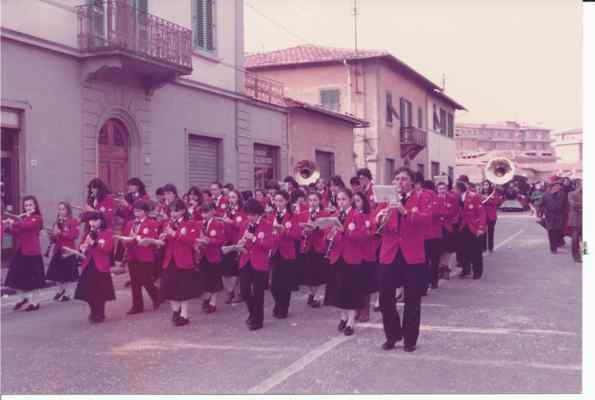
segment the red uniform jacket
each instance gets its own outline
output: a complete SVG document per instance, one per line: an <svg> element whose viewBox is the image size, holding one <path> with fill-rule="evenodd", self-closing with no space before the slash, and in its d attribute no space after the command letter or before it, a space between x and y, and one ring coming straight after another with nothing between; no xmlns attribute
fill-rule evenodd
<svg viewBox="0 0 595 400"><path fill-rule="evenodd" d="M418 192L412 191L404 206L407 211L407 215L401 215L400 227L398 219L398 210L395 209L391 211L390 218L381 235L380 264L391 264L395 259L400 249L407 264L420 264L425 262L424 242L426 237L424 232L428 230L431 222L431 208L432 196L425 192Z"/></svg>
<svg viewBox="0 0 595 400"><path fill-rule="evenodd" d="M99 232L95 246L89 246L86 251L86 256L81 265L82 269L86 268L92 259L93 259L97 270L101 272L109 272L111 267L111 255L114 247L113 232L110 228ZM86 238L90 233L89 231L83 238L81 244L85 242Z"/></svg>
<svg viewBox="0 0 595 400"><path fill-rule="evenodd" d="M373 185L371 182L366 190L365 188L365 194L368 199L371 208L375 208L376 206L376 204L373 189Z"/></svg>
<svg viewBox="0 0 595 400"><path fill-rule="evenodd" d="M180 269L192 269L194 265L194 258L193 260L195 240L198 238L199 233L199 229L194 221L189 220L187 221L182 221L173 235L167 235L165 238L165 253L163 263L163 268L166 269L173 258L173 260L176 267ZM170 221L166 221L165 228L166 229Z"/></svg>
<svg viewBox="0 0 595 400"><path fill-rule="evenodd" d="M299 228L301 233L300 246L300 252L304 254L308 253L311 249L318 254L325 254L327 247L325 236L325 232L323 230L317 229L310 231L306 239L304 235L304 229L299 225L302 223L307 223L310 219L310 211L306 210L295 217L295 221ZM317 218L329 217L330 213L319 209Z"/></svg>
<svg viewBox="0 0 595 400"><path fill-rule="evenodd" d="M157 223L146 216L145 219L140 223L136 235L133 231L136 221L132 220L127 223L123 231L124 236L131 236L143 238L149 238L156 239L159 235L159 227ZM155 254L153 246L141 246L135 241L126 241L125 244L128 249L127 254L128 261L132 262L153 263L155 260Z"/></svg>
<svg viewBox="0 0 595 400"><path fill-rule="evenodd" d="M222 222L213 218L211 220L202 222L200 226L202 230L202 236L209 238L209 243L202 246L200 250L202 255L206 256L207 261L214 264L222 262L222 258L221 247L226 243L225 224Z"/></svg>
<svg viewBox="0 0 595 400"><path fill-rule="evenodd" d="M43 220L41 216L35 214L30 216L26 216L15 222L9 230L14 236L17 244L16 249L21 252L21 254L28 256L35 256L41 254L40 241L40 232L43 226Z"/></svg>
<svg viewBox="0 0 595 400"><path fill-rule="evenodd" d="M239 267L242 268L249 262L256 271L268 271L269 267L269 251L273 248L274 244L272 221L263 217L256 226L254 241L246 241L245 251L240 254ZM240 236L243 236L250 224L246 219L240 230Z"/></svg>
<svg viewBox="0 0 595 400"><path fill-rule="evenodd" d="M71 217L66 219L63 224L63 228L59 234L55 235L51 234L51 238L54 242L54 254L61 251L61 249L65 246L71 249L76 249L76 245L75 242L78 238L80 233L79 226L80 222L75 218ZM68 252L67 255L71 255Z"/></svg>
<svg viewBox="0 0 595 400"><path fill-rule="evenodd" d="M134 219L134 210L133 203L126 203L126 205L119 205L115 213L124 220L123 226L126 226L128 222ZM141 195L134 197L134 201L139 200L150 201L149 195L145 193L142 197Z"/></svg>
<svg viewBox="0 0 595 400"><path fill-rule="evenodd" d="M443 219L443 226L447 231L452 233L454 230L454 225L458 223L460 208L457 196L451 193L447 193L445 197L443 198L438 197L441 207L446 208L447 212Z"/></svg>
<svg viewBox="0 0 595 400"><path fill-rule="evenodd" d="M362 245L363 259L364 262L374 262L377 258L376 254L380 241L375 234L377 229L377 225L375 219L376 215L376 211L372 211L368 214L359 213L364 220L364 227L365 235L362 241Z"/></svg>
<svg viewBox="0 0 595 400"><path fill-rule="evenodd" d="M332 211L332 207L337 208L336 204L333 204L333 199L336 203L336 194L334 198L333 197L331 190L327 190L323 193L321 202L326 210L328 210Z"/></svg>
<svg viewBox="0 0 595 400"><path fill-rule="evenodd" d="M230 220L225 223L225 244L229 245L236 244L239 239L239 234L240 228L247 218L247 216L236 207L234 208L229 207L224 215Z"/></svg>
<svg viewBox="0 0 595 400"><path fill-rule="evenodd" d="M472 233L476 235L479 230L486 232L486 214L485 209L482 203L481 195L471 192L466 192L463 208L460 214L461 223L460 227L461 231L466 225Z"/></svg>
<svg viewBox="0 0 595 400"><path fill-rule="evenodd" d="M229 205L227 197L221 195L217 198L212 200L214 202L217 212L217 216L218 216L222 217L225 213Z"/></svg>
<svg viewBox="0 0 595 400"><path fill-rule="evenodd" d="M104 214L106 220L106 224L107 228L111 228L113 223L113 218L115 210L115 201L113 195L109 194L100 202L96 200L94 205L92 205L95 210ZM86 220L87 218L88 212L84 212L80 216L81 220Z"/></svg>
<svg viewBox="0 0 595 400"><path fill-rule="evenodd" d="M445 219L449 212L449 210L446 206L446 203L443 198L440 198L434 191L429 191L428 193L432 198L432 216L430 226L428 232L427 239L438 239L442 237L442 230Z"/></svg>
<svg viewBox="0 0 595 400"><path fill-rule="evenodd" d="M365 219L359 212L351 208L348 212L343 224L344 232L338 232L334 238L329 258L330 264L335 264L341 256L347 264L358 264L362 263L363 259L362 243L366 236ZM333 215L339 216L340 212L337 212ZM330 231L328 235L333 235Z"/></svg>
<svg viewBox="0 0 595 400"><path fill-rule="evenodd" d="M188 208L188 212L190 216L190 219L198 224L202 223L203 219L202 217L202 213L199 206L193 207L192 209L189 205Z"/></svg>
<svg viewBox="0 0 595 400"><path fill-rule="evenodd" d="M488 222L493 222L497 220L497 210L500 205L504 202L504 197L499 194L495 193L488 201L484 203L484 206L486 214L486 218ZM484 201L488 196L483 197Z"/></svg>
<svg viewBox="0 0 595 400"><path fill-rule="evenodd" d="M284 259L291 260L295 260L297 256L295 241L300 239L301 235L301 229L297 220L297 215L285 212L281 222L282 228L277 229L275 226L276 212L271 214L271 221L273 225L274 248L272 253L273 257L278 251Z"/></svg>

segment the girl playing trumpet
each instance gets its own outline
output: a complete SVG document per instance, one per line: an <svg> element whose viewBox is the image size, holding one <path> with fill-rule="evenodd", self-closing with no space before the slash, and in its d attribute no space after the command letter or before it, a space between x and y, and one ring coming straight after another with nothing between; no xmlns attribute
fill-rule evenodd
<svg viewBox="0 0 595 400"><path fill-rule="evenodd" d="M201 207L202 217L202 223L199 224L200 232L198 239L196 241L199 247L197 251L201 253L200 260L200 267L201 277L205 294L202 307L203 311L208 314L216 312L216 299L217 293L223 290L222 275L222 258L221 247L225 242L225 227L222 221L215 218L216 211L214 204L205 204Z"/></svg>

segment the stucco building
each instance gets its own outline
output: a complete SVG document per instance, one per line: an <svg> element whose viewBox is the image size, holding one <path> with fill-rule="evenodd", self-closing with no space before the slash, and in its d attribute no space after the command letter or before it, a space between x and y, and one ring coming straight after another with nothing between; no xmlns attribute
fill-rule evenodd
<svg viewBox="0 0 595 400"><path fill-rule="evenodd" d="M269 52L246 55L246 69L260 77L264 77L283 83L286 96L342 113L346 113L369 122L369 126L354 129L354 150L357 167L369 167L377 183L390 183L394 169L404 164L422 172L426 177L453 172L455 163L454 123L455 111L465 108L449 97L434 83L386 51L340 49L306 45Z"/></svg>
<svg viewBox="0 0 595 400"><path fill-rule="evenodd" d="M582 177L583 146L582 128L563 131L553 133L554 139L553 146L558 160L559 174L577 177Z"/></svg>

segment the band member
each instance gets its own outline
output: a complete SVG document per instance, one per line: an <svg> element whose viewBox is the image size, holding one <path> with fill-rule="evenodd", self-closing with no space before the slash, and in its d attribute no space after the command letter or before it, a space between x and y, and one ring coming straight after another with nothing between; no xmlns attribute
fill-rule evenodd
<svg viewBox="0 0 595 400"><path fill-rule="evenodd" d="M188 208L188 212L191 220L193 220L198 223L202 223L202 216L201 207L203 200L201 191L198 187L194 186L187 191L186 196L187 198L186 203Z"/></svg>
<svg viewBox="0 0 595 400"><path fill-rule="evenodd" d="M203 203L208 204L212 204L214 203L212 194L211 194L210 190L203 190L202 193Z"/></svg>
<svg viewBox="0 0 595 400"><path fill-rule="evenodd" d="M354 333L356 310L362 309L365 305L367 290L367 286L362 273L363 251L362 252L363 241L366 236L365 220L362 215L351 207L351 192L347 189L340 189L337 193L337 210L335 214L340 222L340 226L331 228L327 235L329 241L327 253L330 265L329 278L326 287L324 304L337 307L340 311L340 319L338 330L348 336Z"/></svg>
<svg viewBox="0 0 595 400"><path fill-rule="evenodd" d="M165 203L165 200L164 191L162 187L160 187L156 189L155 194L158 205L158 206Z"/></svg>
<svg viewBox="0 0 595 400"><path fill-rule="evenodd" d="M350 185L352 193L357 193L361 191L362 189L359 178L356 176L355 176L350 179Z"/></svg>
<svg viewBox="0 0 595 400"><path fill-rule="evenodd" d="M81 300L87 302L90 308L89 322L93 323L98 323L105 320L105 303L116 299L113 283L110 271L111 263L111 255L114 246L113 237L113 231L107 227L106 217L105 214L98 212L91 212L88 218L89 224L89 231L85 234L80 246L80 251L86 256L81 265L82 271L75 293L75 299Z"/></svg>
<svg viewBox="0 0 595 400"><path fill-rule="evenodd" d="M361 187L361 189L366 195L371 208L373 209L377 206L374 198L373 189L372 176L371 171L367 168L360 168L356 174L359 180Z"/></svg>
<svg viewBox="0 0 595 400"><path fill-rule="evenodd" d="M258 201L263 205L263 208L266 208L269 203L269 200L268 200L266 191L262 189L256 189L254 193L254 198Z"/></svg>
<svg viewBox="0 0 595 400"><path fill-rule="evenodd" d="M302 229L302 237L300 241L300 251L299 262L300 280L301 284L307 286L309 293L307 303L311 308L319 308L322 302L319 293L319 288L326 282L326 278L328 274L328 260L324 257L327 246L325 239L325 233L322 229L305 226ZM311 224L319 218L328 217L330 214L322 209L321 200L321 194L317 192L313 192L308 195L308 209L305 210L297 217L298 225L310 223Z"/></svg>
<svg viewBox="0 0 595 400"><path fill-rule="evenodd" d="M240 270L240 284L242 296L248 309L249 316L246 322L250 331L263 328L264 312L264 292L268 278L269 264L269 253L274 244L272 222L264 217L264 209L258 201L251 199L246 202L245 211L248 217L242 224L240 231L241 237L238 244L244 247L240 254L239 266Z"/></svg>
<svg viewBox="0 0 595 400"><path fill-rule="evenodd" d="M222 188L222 194L226 199L229 193L229 192L235 189L233 184L231 183L226 183Z"/></svg>
<svg viewBox="0 0 595 400"><path fill-rule="evenodd" d="M555 179L551 185L551 189L543 197L540 208L537 215L544 218L544 225L548 232L550 251L552 254L556 254L558 250L563 244L563 232L565 225L568 209L568 199L566 193L562 188L560 179Z"/></svg>
<svg viewBox="0 0 595 400"><path fill-rule="evenodd" d="M306 195L303 190L299 189L293 191L290 195L290 201L293 214L298 215L304 210L307 209L306 200Z"/></svg>
<svg viewBox="0 0 595 400"><path fill-rule="evenodd" d="M175 326L183 326L189 324L188 300L201 296L201 286L200 275L194 267L194 260L193 255L195 242L199 234L199 229L194 222L189 220L185 203L180 199L175 199L171 204L171 217L166 223L159 238L165 242L165 253L163 264L164 271L161 280L161 298L169 301L172 309L172 321Z"/></svg>
<svg viewBox="0 0 595 400"><path fill-rule="evenodd" d="M433 289L437 289L440 276L440 259L443 249L443 220L447 213L447 209L443 207L435 191L435 186L432 180L426 180L423 184L424 191L432 198L431 207L432 214L430 224L427 230L426 241L429 272L429 280L428 285Z"/></svg>
<svg viewBox="0 0 595 400"><path fill-rule="evenodd" d="M274 317L280 319L287 318L291 299L291 292L299 289L298 284L298 270L296 248L296 241L300 239L301 233L289 203L289 194L284 191L278 191L274 197L275 207L275 211L273 217L273 233L275 242L275 246L273 252L273 267L271 281L271 292L275 301L275 306L273 312Z"/></svg>
<svg viewBox="0 0 595 400"><path fill-rule="evenodd" d="M451 256L457 249L458 222L460 206L455 194L449 193L446 183L441 182L436 185L437 191L437 198L438 206L442 211L442 253L440 257L440 278L445 279L450 279L450 274L451 270L449 266Z"/></svg>
<svg viewBox="0 0 595 400"><path fill-rule="evenodd" d="M345 188L344 182L340 176L334 175L329 180L329 189L327 192L326 196L327 197L323 196L322 200L324 208L330 212L335 212L337 209L337 195L338 191Z"/></svg>
<svg viewBox="0 0 595 400"><path fill-rule="evenodd" d="M131 239L124 242L127 249L127 257L131 282L132 306L128 313L130 315L141 313L144 311L144 306L142 288L144 287L151 298L154 310L158 310L160 303L159 289L154 285L154 266L157 261L155 256L154 247L150 244L144 244L142 239L157 239L159 234L157 223L147 217L150 207L149 203L145 200L139 199L134 202L133 209L134 220L129 221L124 229L123 234Z"/></svg>
<svg viewBox="0 0 595 400"><path fill-rule="evenodd" d="M198 246L197 251L201 254L200 268L205 296L203 300L202 308L205 313L209 314L216 311L216 299L217 293L223 290L222 277L222 259L221 246L225 244L226 237L224 223L214 217L216 212L214 205L205 204L201 207L202 217L202 223L199 225L201 230L196 242Z"/></svg>
<svg viewBox="0 0 595 400"><path fill-rule="evenodd" d="M46 276L47 279L58 283L58 290L54 297L54 301L69 301L70 297L67 293L68 283L78 281L79 275L78 267L79 261L75 255L64 250L64 246L71 249L76 249L75 241L78 239L80 233L79 228L79 221L73 217L70 203L66 202L61 202L58 204L57 217L50 234L50 239L53 246L53 252Z"/></svg>
<svg viewBox="0 0 595 400"><path fill-rule="evenodd" d="M456 188L459 195L461 208L460 219L459 248L461 252L461 257L462 271L459 277L464 278L470 275L472 269L473 272L473 279L480 279L483 273L483 261L482 246L480 238L486 232L486 216L484 207L480 195L467 190L467 185L462 182L457 182Z"/></svg>
<svg viewBox="0 0 595 400"><path fill-rule="evenodd" d="M381 348L385 350L393 349L396 343L404 338L404 350L408 352L415 351L419 334L421 315L421 297L427 286L427 267L424 246L425 234L431 220L431 197L428 193L413 191L413 173L406 167L401 167L395 171L393 183L397 188L397 206L384 208L377 215L378 222L384 226L381 232L380 267L380 304L386 341ZM397 289L404 290L405 298L404 313L402 325L397 309L395 293Z"/></svg>
<svg viewBox="0 0 595 400"><path fill-rule="evenodd" d="M227 198L223 195L222 186L220 182L213 182L210 187L210 191L213 198L213 201L217 211L217 216L221 216L224 214L227 207Z"/></svg>
<svg viewBox="0 0 595 400"><path fill-rule="evenodd" d="M37 199L31 195L23 197L22 203L24 214L18 218L10 218L3 220L3 224L9 232L13 234L16 241L16 252L11 261L4 285L21 292L22 299L14 305L14 310L18 310L29 302L24 311L35 311L40 309L40 303L34 301L37 290L45 286L45 274L40 245L40 232L43 226L43 220Z"/></svg>
<svg viewBox="0 0 595 400"><path fill-rule="evenodd" d="M86 212L82 213L81 217L81 222L86 222L90 214L86 213L100 212L104 214L107 228L112 228L113 218L115 210L115 204L113 196L110 194L109 190L103 181L99 178L93 178L87 186L88 191L87 196L87 203L85 208Z"/></svg>
<svg viewBox="0 0 595 400"><path fill-rule="evenodd" d="M494 242L495 228L497 220L497 210L504 201L504 197L501 195L499 190L495 187L489 181L485 180L482 184L483 203L486 211L487 226L486 239L483 243L483 251L487 250L491 253L494 248Z"/></svg>
<svg viewBox="0 0 595 400"><path fill-rule="evenodd" d="M379 241L375 234L377 228L375 220L375 213L372 212L367 194L363 192L354 193L353 198L353 205L360 214L364 221L364 231L365 235L362 244L363 261L362 264L362 275L365 282L366 296L366 301L364 307L357 311L356 320L360 322L366 322L370 320L369 316L371 295L378 292L378 273L377 250L379 245Z"/></svg>
<svg viewBox="0 0 595 400"><path fill-rule="evenodd" d="M327 184L324 178L319 178L314 185L314 187L315 191L319 193L321 195L321 199L326 199L324 198L328 197L327 190L328 192ZM323 204L324 202L320 203Z"/></svg>
<svg viewBox="0 0 595 400"><path fill-rule="evenodd" d="M286 190L290 196L294 191L299 189L299 185L295 179L291 176L288 176L284 178L283 183L287 185L287 189Z"/></svg>
<svg viewBox="0 0 595 400"><path fill-rule="evenodd" d="M225 225L225 245L236 245L240 237L240 227L245 222L246 216L243 210L243 200L238 191L233 190L228 193L229 206L223 218ZM227 295L225 300L225 304L238 303L242 301L241 295L239 292L238 275L239 277L238 255L235 251L227 254L223 255L222 271L223 277L223 285Z"/></svg>

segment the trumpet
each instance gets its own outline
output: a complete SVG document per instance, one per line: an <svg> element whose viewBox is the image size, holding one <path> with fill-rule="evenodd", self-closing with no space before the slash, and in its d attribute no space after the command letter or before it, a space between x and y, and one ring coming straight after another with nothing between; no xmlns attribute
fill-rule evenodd
<svg viewBox="0 0 595 400"><path fill-rule="evenodd" d="M49 257L51 253L52 247L55 247L56 242L54 237L53 236L53 228L57 227L61 232L64 228L64 219L60 216L58 216L55 223L54 224L51 229L44 227L43 229L49 234L50 240L47 248L45 254L44 252L44 257L48 258Z"/></svg>
<svg viewBox="0 0 595 400"><path fill-rule="evenodd" d="M387 209L388 210L384 216L379 213L377 216L377 221L379 224L375 233L376 237L377 236L381 235L391 218L393 210L399 206L400 202L401 191L399 186L397 186L397 203L393 205L389 205ZM379 223L379 218L381 220Z"/></svg>
<svg viewBox="0 0 595 400"><path fill-rule="evenodd" d="M333 233L329 240L329 241L324 257L328 259L334 247L336 236L338 234L337 227L334 226L332 229L332 233ZM339 216L339 220L343 225L346 216L342 210Z"/></svg>

